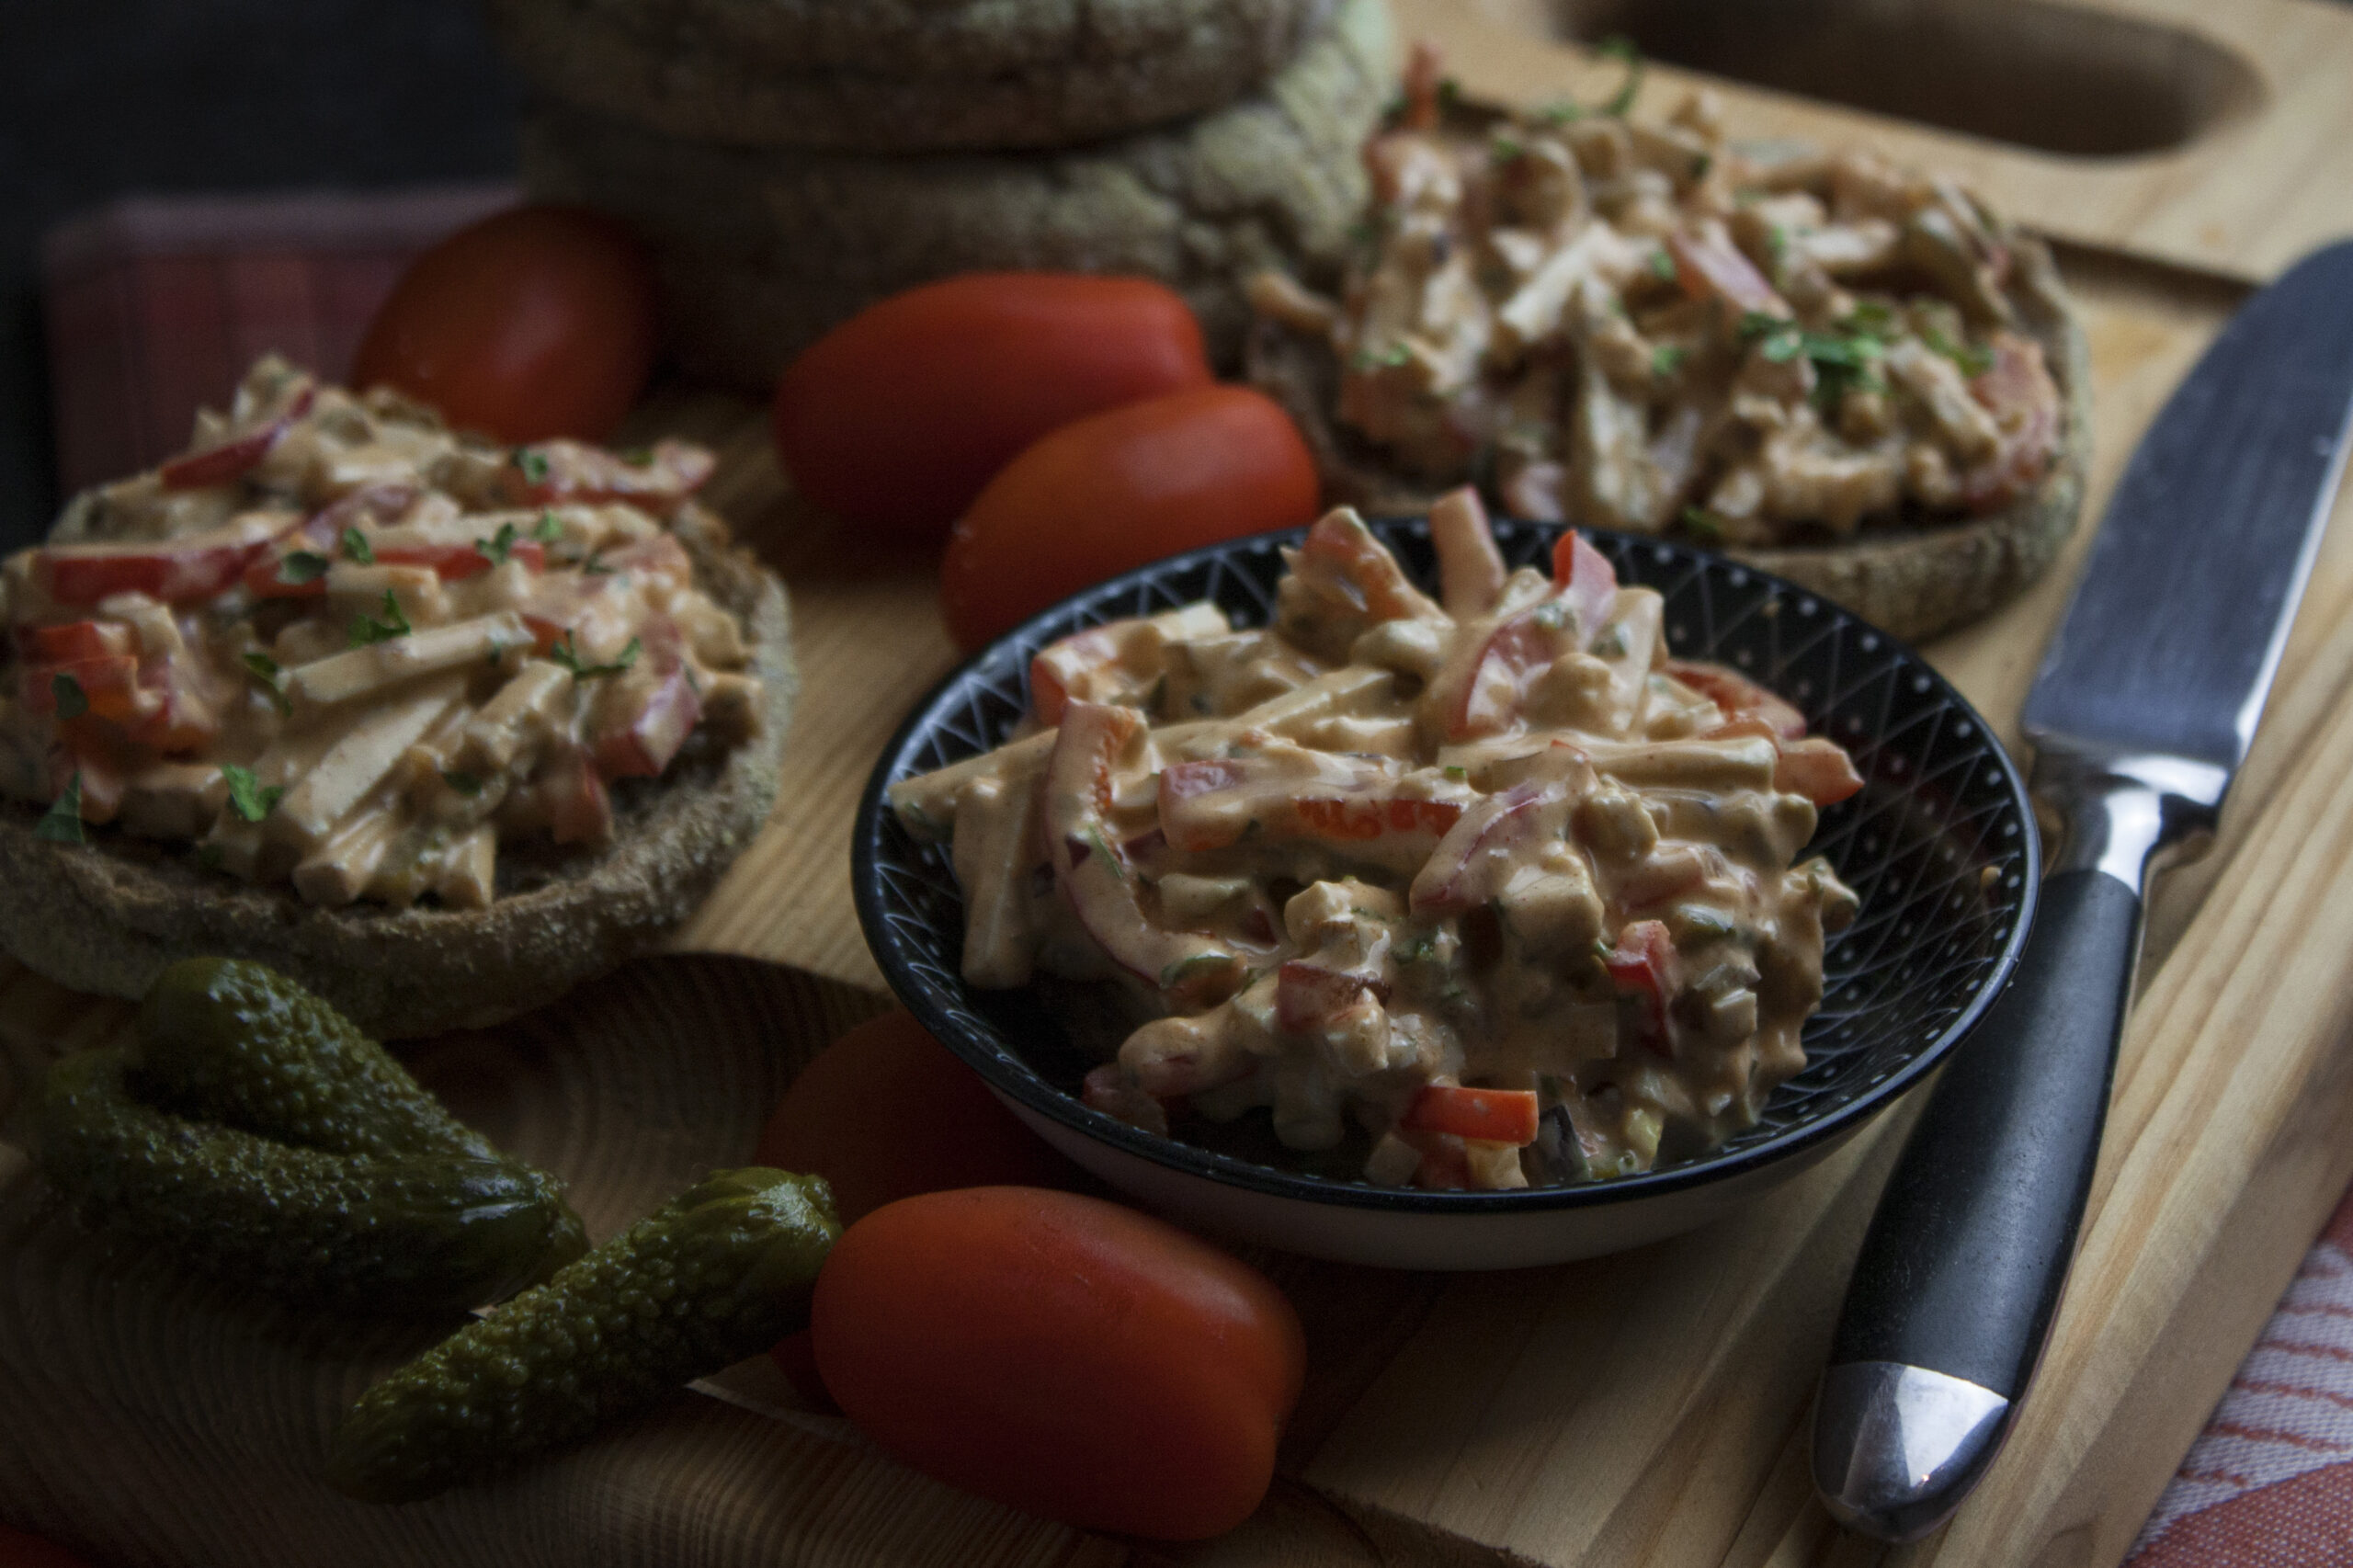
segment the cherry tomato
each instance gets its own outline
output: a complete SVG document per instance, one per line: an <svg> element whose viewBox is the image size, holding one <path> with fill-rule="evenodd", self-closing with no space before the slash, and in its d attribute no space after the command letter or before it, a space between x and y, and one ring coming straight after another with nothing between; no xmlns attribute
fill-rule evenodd
<svg viewBox="0 0 2353 1568"><path fill-rule="evenodd" d="M941 606L951 637L968 653L1082 587L1169 554L1222 540L1310 522L1317 511L1319 486L1313 458L1287 414L1269 398L1247 387L1214 386L1177 393L1083 419L1052 432L1024 451L990 483L953 530L942 565Z"/></svg>
<svg viewBox="0 0 2353 1568"><path fill-rule="evenodd" d="M0 1568L91 1568L85 1560L40 1538L0 1525Z"/></svg>
<svg viewBox="0 0 2353 1568"><path fill-rule="evenodd" d="M1180 295L1150 279L1044 273L966 274L884 299L835 328L797 358L781 378L774 406L774 434L781 463L809 499L853 522L909 542L937 541L999 469L1039 437L1075 418L1211 381L1199 327Z"/></svg>
<svg viewBox="0 0 2353 1568"><path fill-rule="evenodd" d="M832 1185L840 1218L846 1225L900 1198L948 1188L1003 1185L1061 1187L1083 1182L1083 1174L1005 1108L977 1075L902 1008L847 1030L801 1070L765 1130L753 1164L821 1175Z"/></svg>
<svg viewBox="0 0 2353 1568"><path fill-rule="evenodd" d="M452 424L517 444L565 436L598 440L609 436L643 388L658 343L654 274L644 246L617 221L585 209L529 205L499 213L460 231L420 255L402 276L369 326L354 363L353 381L361 387L386 383L437 406Z"/></svg>
<svg viewBox="0 0 2353 1568"><path fill-rule="evenodd" d="M814 1292L811 1334L823 1381L849 1417L895 1457L955 1486L1083 1528L1174 1540L1201 1539L1233 1528L1254 1511L1271 1481L1279 1435L1299 1395L1305 1360L1301 1325L1291 1306L1266 1278L1209 1244L1140 1212L1076 1193L988 1187L918 1196L884 1207L847 1229L828 1258Z"/></svg>

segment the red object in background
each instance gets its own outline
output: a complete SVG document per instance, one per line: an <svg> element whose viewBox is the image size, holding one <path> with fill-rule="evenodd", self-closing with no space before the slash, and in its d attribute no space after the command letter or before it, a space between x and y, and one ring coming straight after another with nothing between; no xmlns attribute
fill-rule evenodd
<svg viewBox="0 0 2353 1568"><path fill-rule="evenodd" d="M458 186L362 195L315 193L270 196L131 199L60 225L45 237L41 257L60 489L64 494L153 467L187 446L198 407L224 408L247 366L263 353L275 351L335 382L345 379L366 325L411 259L437 240L520 199L510 186Z"/></svg>
<svg viewBox="0 0 2353 1568"><path fill-rule="evenodd" d="M94 1568L89 1562L43 1539L0 1525L0 1568Z"/></svg>

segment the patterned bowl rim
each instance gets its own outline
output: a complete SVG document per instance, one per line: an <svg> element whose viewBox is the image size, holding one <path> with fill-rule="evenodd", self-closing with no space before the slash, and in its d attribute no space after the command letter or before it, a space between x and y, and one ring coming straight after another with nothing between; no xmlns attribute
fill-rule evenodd
<svg viewBox="0 0 2353 1568"><path fill-rule="evenodd" d="M961 981L951 989L923 975L883 908L884 790L894 779L915 773L905 759L970 681L1017 642L1040 646L1065 621L1107 620L1097 608L1229 554L1301 542L1304 527L1231 540L1160 560L1096 585L1032 616L953 668L915 704L881 754L857 811L851 848L853 895L863 935L892 991L920 1022L997 1091L1028 1108L1105 1144L1173 1171L1270 1197L1394 1214L1522 1215L1608 1207L1690 1191L1758 1172L1859 1127L1935 1069L1972 1030L2007 983L2027 938L2040 896L2040 839L2023 776L1990 724L1915 649L1809 588L1727 556L1654 537L1587 528L1580 531L1622 558L1637 551L1652 551L1656 563L1742 574L1793 602L1813 601L1845 619L1844 637L1876 637L1893 660L1931 681L1930 691L1965 714L2000 772L2008 806L2022 820L2015 921L1971 996L1947 1024L1884 1076L1823 1113L1809 1115L1768 1139L1640 1174L1583 1183L1499 1191L1434 1190L1385 1187L1281 1169L1148 1132L1084 1105L1028 1065L1009 1040L969 1028ZM1366 521L1385 541L1427 535L1427 518L1385 517ZM1566 526L1498 517L1498 532L1530 530L1554 539Z"/></svg>

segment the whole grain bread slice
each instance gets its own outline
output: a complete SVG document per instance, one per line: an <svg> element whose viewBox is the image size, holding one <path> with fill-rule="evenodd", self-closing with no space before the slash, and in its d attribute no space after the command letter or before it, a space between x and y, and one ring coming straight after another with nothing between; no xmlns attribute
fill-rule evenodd
<svg viewBox="0 0 2353 1568"><path fill-rule="evenodd" d="M2023 235L2014 242L2009 296L2018 327L2040 343L2065 409L2061 450L2032 493L2002 511L1969 517L1911 517L1870 525L1847 540L1762 549L1729 548L1724 553L1792 580L1908 641L1920 642L1984 616L2037 579L2056 559L2080 517L2092 443L2088 346L2046 245ZM1245 349L1249 378L1284 404L1301 427L1324 477L1327 502L1350 504L1373 516L1426 511L1438 490L1385 465L1377 449L1335 423L1340 367L1329 347L1263 319L1254 324Z"/></svg>
<svg viewBox="0 0 2353 1568"><path fill-rule="evenodd" d="M491 1024L538 1006L651 947L699 903L767 818L796 691L787 597L779 581L731 542L723 522L689 505L676 524L702 588L741 622L765 696L759 733L730 749L699 730L660 778L622 781L612 789L617 828L611 844L596 852L503 845L497 898L482 911L359 905L335 910L305 903L290 886L253 886L200 867L190 845L165 846L103 827L78 846L38 838L36 808L0 801L0 947L35 971L75 990L137 998L168 963L191 955L223 955L267 962L322 994L378 1039L404 1039Z"/></svg>

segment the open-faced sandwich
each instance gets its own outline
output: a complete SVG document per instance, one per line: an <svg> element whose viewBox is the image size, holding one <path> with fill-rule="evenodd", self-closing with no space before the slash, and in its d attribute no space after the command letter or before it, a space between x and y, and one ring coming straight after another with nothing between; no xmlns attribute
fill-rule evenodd
<svg viewBox="0 0 2353 1568"><path fill-rule="evenodd" d="M1898 170L1869 152L1747 151L1727 143L1712 100L1697 94L1660 125L1627 119L1623 100L1600 110L1513 114L1463 105L1421 52L1392 123L1368 145L1376 204L1339 299L1320 298L1273 274L1254 280L1253 378L1283 398L1314 444L1334 496L1379 511L1418 511L1444 486L1472 481L1509 514L1644 532L1676 531L1793 578L1905 637L1921 638L1982 615L2031 580L2052 561L2078 515L2089 438L2086 351L2044 246L2007 227L1954 182Z"/></svg>
<svg viewBox="0 0 2353 1568"><path fill-rule="evenodd" d="M78 496L47 543L5 562L7 687L0 698L0 940L18 960L75 989L137 997L173 959L198 953L255 958L302 981L380 1037L487 1023L540 1004L642 948L689 911L767 816L792 692L784 593L689 496L712 467L709 453L676 440L626 455L560 439L513 449L449 432L431 411L383 390L358 397L268 358L248 374L227 416L201 415L193 449L157 470Z"/></svg>

